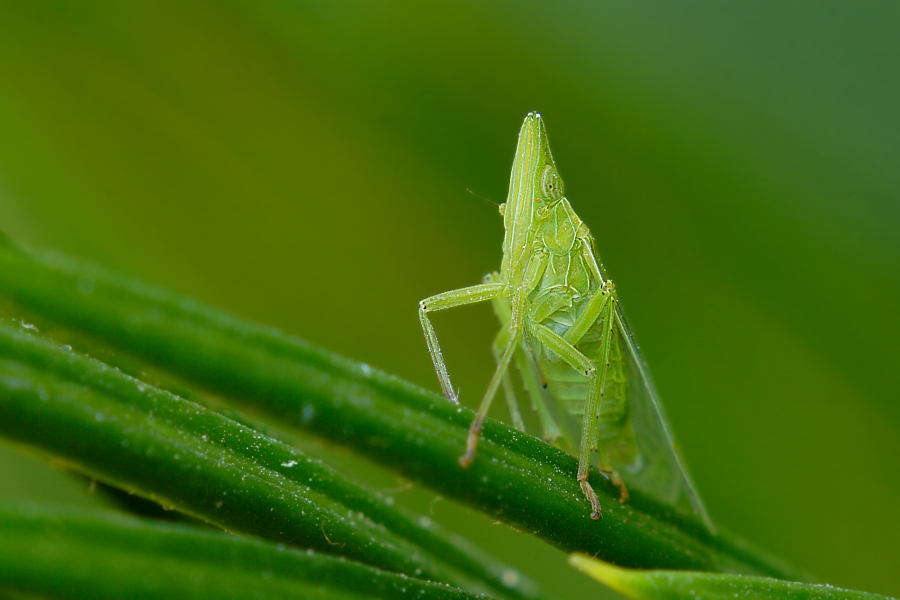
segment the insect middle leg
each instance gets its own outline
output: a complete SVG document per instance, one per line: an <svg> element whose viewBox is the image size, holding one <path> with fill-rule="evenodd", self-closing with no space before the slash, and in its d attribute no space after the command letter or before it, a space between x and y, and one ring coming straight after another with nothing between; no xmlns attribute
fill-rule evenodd
<svg viewBox="0 0 900 600"><path fill-rule="evenodd" d="M452 386L436 333L426 313L490 300L501 297L508 293L508 287L502 283L484 283L481 284L449 291L426 298L419 303L419 316L428 347L443 393L451 402L458 403L458 398Z"/></svg>
<svg viewBox="0 0 900 600"><path fill-rule="evenodd" d="M466 451L459 459L459 464L465 468L469 467L474 459L481 429L494 397L507 370L511 359L519 342L520 338L519 332L513 329L506 346L498 361L498 366L493 376L474 420L469 430L467 438Z"/></svg>
<svg viewBox="0 0 900 600"><path fill-rule="evenodd" d="M518 431L525 432L525 428L519 408L513 384L508 369L502 374L502 386L507 403L513 425ZM495 338L492 347L492 353L497 364L500 365L502 356L502 352L508 343L510 334L508 327L504 326Z"/></svg>

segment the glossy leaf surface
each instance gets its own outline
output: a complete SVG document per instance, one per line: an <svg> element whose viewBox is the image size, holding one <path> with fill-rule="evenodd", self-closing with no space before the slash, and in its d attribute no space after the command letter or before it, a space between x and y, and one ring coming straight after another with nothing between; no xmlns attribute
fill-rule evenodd
<svg viewBox="0 0 900 600"><path fill-rule="evenodd" d="M516 574L513 583L502 582L509 568L469 547L461 548L429 520L414 520L391 507L387 501L349 483L321 463L261 433L64 347L35 337L34 332L19 326L0 325L0 435L38 454L114 486L226 529L304 548L345 556L380 568L457 585L477 592L493 588L498 594L533 598L537 593L532 583Z"/></svg>
<svg viewBox="0 0 900 600"><path fill-rule="evenodd" d="M48 328L59 322L175 373L189 381L277 421L347 445L411 479L542 538L564 550L592 552L619 564L638 567L685 568L783 576L791 570L724 535L711 536L700 523L638 494L621 506L615 489L594 471L591 481L607 509L601 522L591 522L575 477L576 459L530 436L524 435L496 422L487 422L478 460L466 471L455 462L464 443L472 411L450 405L446 400L369 367L339 357L271 329L256 325L161 289L56 254L34 257L9 244L0 249L0 294L28 310L29 318L47 319Z"/></svg>

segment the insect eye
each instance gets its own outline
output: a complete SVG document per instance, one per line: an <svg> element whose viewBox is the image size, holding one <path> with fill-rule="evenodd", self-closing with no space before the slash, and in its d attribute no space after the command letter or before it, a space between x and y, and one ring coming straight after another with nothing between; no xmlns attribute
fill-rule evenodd
<svg viewBox="0 0 900 600"><path fill-rule="evenodd" d="M559 176L555 167L551 165L547 165L544 169L541 180L541 186L542 192L546 199L551 202L562 198L564 192L562 179Z"/></svg>

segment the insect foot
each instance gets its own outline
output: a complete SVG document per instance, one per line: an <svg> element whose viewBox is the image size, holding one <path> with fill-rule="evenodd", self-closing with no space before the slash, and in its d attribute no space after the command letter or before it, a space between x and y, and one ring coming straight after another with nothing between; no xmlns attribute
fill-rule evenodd
<svg viewBox="0 0 900 600"><path fill-rule="evenodd" d="M617 472L613 473L612 483L618 487L620 492L620 497L619 502L623 504L627 501L629 497L629 493L626 486L624 482Z"/></svg>
<svg viewBox="0 0 900 600"><path fill-rule="evenodd" d="M466 452L458 458L458 462L463 468L468 469L472 463L476 454L480 430L476 430L474 431L470 429L467 439L466 448Z"/></svg>
<svg viewBox="0 0 900 600"><path fill-rule="evenodd" d="M619 502L623 504L629 499L629 493L624 481L617 471L613 469L604 469L600 468L601 472L611 483L617 487L620 493Z"/></svg>
<svg viewBox="0 0 900 600"><path fill-rule="evenodd" d="M601 519L601 508L599 500L596 494L587 480L587 472L582 476L580 474L578 478L582 491L589 501L593 510L590 515L590 519L597 520Z"/></svg>

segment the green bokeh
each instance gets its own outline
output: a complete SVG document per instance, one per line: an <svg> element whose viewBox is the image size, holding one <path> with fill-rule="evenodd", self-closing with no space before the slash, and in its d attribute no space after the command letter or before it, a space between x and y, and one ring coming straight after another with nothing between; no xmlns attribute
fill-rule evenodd
<svg viewBox="0 0 900 600"><path fill-rule="evenodd" d="M502 221L490 201L503 202L519 123L529 109L542 111L569 198L592 230L643 348L702 495L715 521L838 586L900 595L900 403L898 397L900 298L900 4L889 2L679 2L581 3L463 2L349 3L240 0L213 2L0 2L0 229L26 245L57 248L155 282L437 389L414 311L423 296L474 282L499 265ZM435 517L517 562L566 598L594 588L552 551L444 502L433 506ZM497 327L487 306L435 318L452 374L466 404L476 404L491 373L489 345ZM867 507L849 518L832 510L837 492ZM0 466L0 472L40 478L53 472Z"/></svg>

